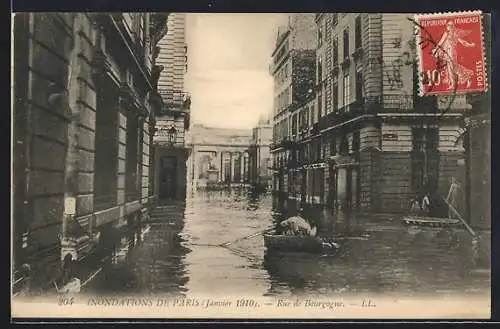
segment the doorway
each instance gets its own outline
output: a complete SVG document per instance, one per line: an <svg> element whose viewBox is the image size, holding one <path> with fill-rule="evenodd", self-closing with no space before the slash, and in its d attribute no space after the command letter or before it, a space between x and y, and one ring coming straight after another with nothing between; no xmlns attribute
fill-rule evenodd
<svg viewBox="0 0 500 329"><path fill-rule="evenodd" d="M159 198L162 199L175 199L177 196L177 183L178 185L177 176L177 157L173 156L164 156L161 158L160 175Z"/></svg>

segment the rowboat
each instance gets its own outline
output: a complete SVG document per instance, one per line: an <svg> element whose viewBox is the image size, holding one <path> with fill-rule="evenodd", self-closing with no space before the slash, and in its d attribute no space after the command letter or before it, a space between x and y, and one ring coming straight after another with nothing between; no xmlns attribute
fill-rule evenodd
<svg viewBox="0 0 500 329"><path fill-rule="evenodd" d="M425 226L438 227L451 227L458 226L462 223L457 219L441 218L436 217L414 216L404 216L402 219L403 223L407 225Z"/></svg>
<svg viewBox="0 0 500 329"><path fill-rule="evenodd" d="M334 252L340 248L340 245L334 242L329 242L318 237L310 236L277 235L264 234L264 244L268 251L302 252L313 253L329 253Z"/></svg>

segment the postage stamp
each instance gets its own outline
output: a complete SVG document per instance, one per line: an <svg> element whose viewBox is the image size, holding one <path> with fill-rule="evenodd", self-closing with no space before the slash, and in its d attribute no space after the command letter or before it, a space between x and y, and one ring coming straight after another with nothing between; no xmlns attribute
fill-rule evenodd
<svg viewBox="0 0 500 329"><path fill-rule="evenodd" d="M487 85L486 61L484 47L484 39L481 10L464 12L444 13L415 15L415 24L417 40L417 54L419 61L419 87L421 96L430 95L441 95L486 92Z"/></svg>

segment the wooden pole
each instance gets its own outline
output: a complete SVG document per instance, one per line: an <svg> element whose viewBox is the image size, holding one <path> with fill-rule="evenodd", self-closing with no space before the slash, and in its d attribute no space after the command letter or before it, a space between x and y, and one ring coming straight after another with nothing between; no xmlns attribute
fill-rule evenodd
<svg viewBox="0 0 500 329"><path fill-rule="evenodd" d="M475 231L468 225L457 210L450 204L448 200L441 196L441 197L446 203L449 207L460 220L468 231L472 234L471 235L475 237L476 235Z"/></svg>
<svg viewBox="0 0 500 329"><path fill-rule="evenodd" d="M270 231L274 229L274 227L267 228L263 230L241 238L237 239L233 241L223 243L218 246L225 247L226 247L237 242L250 238L263 234Z"/></svg>

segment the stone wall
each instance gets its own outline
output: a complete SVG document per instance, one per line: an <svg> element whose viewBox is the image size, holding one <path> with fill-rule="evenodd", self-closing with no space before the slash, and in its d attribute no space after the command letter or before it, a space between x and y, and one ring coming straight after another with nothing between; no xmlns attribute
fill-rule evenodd
<svg viewBox="0 0 500 329"><path fill-rule="evenodd" d="M470 175L469 179L470 183L470 222L472 227L489 230L491 229L491 125L484 124L474 128L471 128L470 139L469 171ZM484 120L488 120L488 116L484 115L479 115L473 119L479 121Z"/></svg>
<svg viewBox="0 0 500 329"><path fill-rule="evenodd" d="M30 153L26 169L28 169L28 183L27 198L32 212L26 214L26 219L29 223L27 229L30 233L28 239L27 253L40 252L56 246L57 242L57 235L61 230L61 225L63 216L65 184L65 174L68 122L71 118L71 113L67 113L63 107L49 105L49 95L54 91L64 90L68 87L69 65L72 48L75 36L73 32L73 16L65 14L22 14L29 15L29 33L27 37L29 57L29 61L23 64L28 66L28 91L26 103L28 114L28 126L27 147Z"/></svg>
<svg viewBox="0 0 500 329"><path fill-rule="evenodd" d="M70 218L68 224L79 228L78 234L86 235L100 224L114 221L141 208L134 205L125 205L123 192L126 151L126 120L123 114L116 118L120 125L115 134L120 141L118 161L116 154L109 154L109 163L116 161L119 177L116 186L116 200L120 206L97 213L94 206L95 174L95 150L99 143L96 139L97 89L95 55L99 47L107 58L115 79L116 90L121 86L129 54L113 59L109 50L122 42L121 38L114 39L110 36L118 31L106 30L107 41L96 23L98 18L109 22L110 16L84 13L36 13L32 14L16 14L15 24L16 44L14 89L18 100L15 107L16 117L15 126L17 151L14 165L16 174L15 195L18 200L14 214L16 249L20 248L19 237L28 234L20 254L28 255L23 261L34 262L45 271L41 276L54 276L48 267L59 267L59 235L63 233L64 203L65 196L76 196L75 222ZM135 83L130 83L136 94L136 104L147 103L143 95L150 86L146 76L135 75ZM149 155L148 142L142 150ZM114 96L118 107L118 95ZM138 163L142 161L143 157L139 156ZM149 161L145 156L145 164Z"/></svg>

